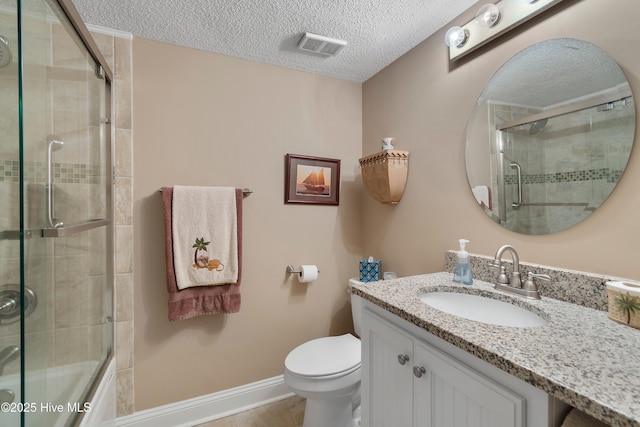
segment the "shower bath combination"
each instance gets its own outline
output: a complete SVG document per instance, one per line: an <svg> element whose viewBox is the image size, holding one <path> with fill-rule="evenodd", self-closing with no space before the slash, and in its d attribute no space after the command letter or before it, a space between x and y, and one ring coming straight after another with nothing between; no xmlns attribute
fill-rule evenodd
<svg viewBox="0 0 640 427"><path fill-rule="evenodd" d="M104 425L115 418L115 395L114 322L114 225L111 85L113 74L85 26L77 20L78 15L71 0L32 0L28 2L6 2L0 10L0 76L2 83L0 94L0 166L2 170L0 176L0 243L1 249L0 280L0 403L30 402L60 405L77 402L80 408L90 405L91 411L22 412L0 411L0 425L9 427L87 425Z"/></svg>

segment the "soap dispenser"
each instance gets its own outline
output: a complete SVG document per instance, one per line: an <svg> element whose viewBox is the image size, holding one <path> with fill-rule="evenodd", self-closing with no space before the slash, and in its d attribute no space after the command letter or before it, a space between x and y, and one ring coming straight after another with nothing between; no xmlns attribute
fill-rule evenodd
<svg viewBox="0 0 640 427"><path fill-rule="evenodd" d="M453 281L457 283L461 283L467 285L472 285L473 281L471 267L469 260L468 253L465 248L467 242L468 244L470 240L463 239L459 239L460 249L457 254L457 259L455 267Z"/></svg>

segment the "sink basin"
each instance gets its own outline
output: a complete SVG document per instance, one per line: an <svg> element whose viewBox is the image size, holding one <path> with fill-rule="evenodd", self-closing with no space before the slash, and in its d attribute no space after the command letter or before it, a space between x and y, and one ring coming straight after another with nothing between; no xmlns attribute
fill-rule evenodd
<svg viewBox="0 0 640 427"><path fill-rule="evenodd" d="M546 325L546 320L534 313L524 308L502 301L478 295L452 292L431 292L420 295L420 298L423 302L436 309L466 319L494 325L516 327L534 327Z"/></svg>

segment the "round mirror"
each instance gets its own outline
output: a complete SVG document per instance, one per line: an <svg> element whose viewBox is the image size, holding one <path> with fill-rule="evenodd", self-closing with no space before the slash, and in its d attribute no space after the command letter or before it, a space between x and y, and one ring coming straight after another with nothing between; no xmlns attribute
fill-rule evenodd
<svg viewBox="0 0 640 427"><path fill-rule="evenodd" d="M604 51L590 43L574 39L551 39L531 46L513 57L498 70L482 93L468 124L465 158L468 180L475 199L489 217L511 231L533 235L549 234L566 229L585 219L600 206L614 189L628 162L635 134L635 108L630 86L618 64Z"/></svg>

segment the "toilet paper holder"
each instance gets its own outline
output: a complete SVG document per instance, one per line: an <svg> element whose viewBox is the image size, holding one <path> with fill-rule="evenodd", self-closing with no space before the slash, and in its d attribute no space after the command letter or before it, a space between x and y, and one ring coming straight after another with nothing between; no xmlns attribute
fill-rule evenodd
<svg viewBox="0 0 640 427"><path fill-rule="evenodd" d="M302 271L300 270L296 270L294 266L292 265L288 265L286 269L287 273L298 274L302 273ZM320 270L317 270L318 273L320 273Z"/></svg>

